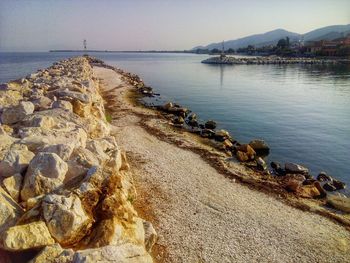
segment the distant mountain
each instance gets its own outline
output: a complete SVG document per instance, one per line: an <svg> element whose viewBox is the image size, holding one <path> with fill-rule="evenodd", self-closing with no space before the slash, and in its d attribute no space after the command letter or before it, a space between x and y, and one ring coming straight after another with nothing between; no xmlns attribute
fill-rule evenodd
<svg viewBox="0 0 350 263"><path fill-rule="evenodd" d="M317 29L309 32L303 35L304 37L304 41L314 41L324 39L330 40L344 36L342 34L346 35L350 30L350 24L347 25L337 25L329 26Z"/></svg>
<svg viewBox="0 0 350 263"><path fill-rule="evenodd" d="M273 45L277 44L278 40L282 38L289 37L291 42L300 40L303 35L304 41L314 41L322 39L330 40L341 37L345 34L345 35L350 32L350 24L348 25L339 25L329 26L321 28L314 30L302 35L302 34L292 32L282 29L278 29L261 34L257 34L233 40L225 41L225 48L226 50L230 48L236 49L248 46L249 45L253 45L256 47L260 47L268 45ZM193 48L192 50L199 49L208 49L210 50L216 48L221 49L222 41L217 43L213 43L205 46L198 46Z"/></svg>

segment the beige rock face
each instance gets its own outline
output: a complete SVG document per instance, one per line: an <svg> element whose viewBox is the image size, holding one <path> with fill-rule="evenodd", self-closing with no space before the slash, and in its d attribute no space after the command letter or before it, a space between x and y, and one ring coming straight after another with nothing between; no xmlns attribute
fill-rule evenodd
<svg viewBox="0 0 350 263"><path fill-rule="evenodd" d="M73 257L74 253L73 250L69 249L64 249L57 243L54 244L49 246L47 246L40 251L40 253L32 260L28 262L30 263L68 263L72 262Z"/></svg>
<svg viewBox="0 0 350 263"><path fill-rule="evenodd" d="M83 208L80 200L78 196L73 194L68 197L60 195L47 195L43 200L42 209L43 207L43 215L48 227L51 234L59 243L64 244L70 244L74 243L78 241L85 235L87 230L91 225L91 220L88 216Z"/></svg>
<svg viewBox="0 0 350 263"><path fill-rule="evenodd" d="M52 108L61 108L71 112L73 111L73 107L71 103L68 101L63 100L59 100L54 102L53 101Z"/></svg>
<svg viewBox="0 0 350 263"><path fill-rule="evenodd" d="M29 198L34 197L38 195L48 193L62 185L66 174L68 170L68 166L57 154L53 153L47 153L38 153L29 165L28 170L25 176L23 188L21 192L21 196L22 200L26 200Z"/></svg>
<svg viewBox="0 0 350 263"><path fill-rule="evenodd" d="M9 196L1 186L0 189L0 234L8 228L16 224L17 221L23 213L23 209L12 199L10 195Z"/></svg>
<svg viewBox="0 0 350 263"><path fill-rule="evenodd" d="M70 143L66 144L58 144L50 145L46 146L39 150L42 152L56 153L62 160L67 161L70 157L73 152L74 148L74 144L73 143Z"/></svg>
<svg viewBox="0 0 350 263"><path fill-rule="evenodd" d="M2 123L7 124L12 124L22 120L24 118L28 115L33 113L34 109L34 104L31 102L23 101L18 104L18 105L14 107L6 108L3 112L1 116L1 119Z"/></svg>
<svg viewBox="0 0 350 263"><path fill-rule="evenodd" d="M34 155L25 145L15 144L7 151L4 157L0 162L0 176L5 177L7 177L15 174L16 173L22 173L28 166L31 160L33 159Z"/></svg>
<svg viewBox="0 0 350 263"><path fill-rule="evenodd" d="M17 202L19 201L20 192L23 180L23 178L21 174L18 173L6 178L3 180L3 184L8 193L10 194L13 199Z"/></svg>
<svg viewBox="0 0 350 263"><path fill-rule="evenodd" d="M149 263L153 262L151 256L147 252L143 246L136 245L128 243L127 244L123 244L119 246L106 246L101 248L95 249L89 249L81 251L76 252L73 259L73 263L105 263L109 262L122 263Z"/></svg>
<svg viewBox="0 0 350 263"><path fill-rule="evenodd" d="M39 248L56 243L51 236L45 223L41 221L38 222L34 222L29 224L14 226L8 229L4 234L2 238L3 246L6 250L13 251L20 251L25 250L31 248Z"/></svg>

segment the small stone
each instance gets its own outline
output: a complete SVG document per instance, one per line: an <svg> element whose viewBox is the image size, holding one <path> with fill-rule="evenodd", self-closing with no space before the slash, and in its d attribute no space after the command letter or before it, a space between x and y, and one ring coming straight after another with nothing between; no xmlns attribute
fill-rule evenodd
<svg viewBox="0 0 350 263"><path fill-rule="evenodd" d="M317 175L317 180L321 182L326 181L333 181L332 177L326 174L326 172L320 172L318 176Z"/></svg>
<svg viewBox="0 0 350 263"><path fill-rule="evenodd" d="M27 168L30 162L34 157L34 153L28 150L27 146L20 144L15 144L7 151L3 159L0 163L0 177L7 177L15 174L24 172Z"/></svg>
<svg viewBox="0 0 350 263"><path fill-rule="evenodd" d="M23 225L14 226L10 228L4 233L3 240L3 245L4 249L11 251L21 251L29 249L39 248L56 243L55 241L51 236L45 223L41 221L38 222L35 222Z"/></svg>
<svg viewBox="0 0 350 263"><path fill-rule="evenodd" d="M150 252L153 246L156 242L158 237L156 232L153 226L150 222L146 221L143 221L143 225L145 234L145 247L148 252Z"/></svg>
<svg viewBox="0 0 350 263"><path fill-rule="evenodd" d="M331 183L325 183L323 186L323 188L327 191L331 191L329 192L335 191L338 189Z"/></svg>
<svg viewBox="0 0 350 263"><path fill-rule="evenodd" d="M301 165L294 163L285 163L285 169L287 173L306 174L308 174L309 171L308 168L305 167Z"/></svg>
<svg viewBox="0 0 350 263"><path fill-rule="evenodd" d="M217 124L216 123L216 122L212 120L208 120L205 124L205 128L208 129L216 129Z"/></svg>
<svg viewBox="0 0 350 263"><path fill-rule="evenodd" d="M73 110L73 106L69 101L61 100L57 100L52 103L52 108L61 108L72 112Z"/></svg>
<svg viewBox="0 0 350 263"><path fill-rule="evenodd" d="M4 179L3 182L4 187L14 200L18 202L19 200L20 190L22 185L23 179L22 175L18 173Z"/></svg>

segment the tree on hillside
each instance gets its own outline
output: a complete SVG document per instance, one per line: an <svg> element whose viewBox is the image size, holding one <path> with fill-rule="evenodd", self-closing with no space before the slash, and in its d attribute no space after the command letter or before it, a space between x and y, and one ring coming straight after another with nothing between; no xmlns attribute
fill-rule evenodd
<svg viewBox="0 0 350 263"><path fill-rule="evenodd" d="M227 51L227 53L232 54L236 53L235 52L235 50L231 48L230 47Z"/></svg>
<svg viewBox="0 0 350 263"><path fill-rule="evenodd" d="M286 39L283 38L279 40L277 44L277 47L281 49L285 49L283 48L287 47L287 43Z"/></svg>

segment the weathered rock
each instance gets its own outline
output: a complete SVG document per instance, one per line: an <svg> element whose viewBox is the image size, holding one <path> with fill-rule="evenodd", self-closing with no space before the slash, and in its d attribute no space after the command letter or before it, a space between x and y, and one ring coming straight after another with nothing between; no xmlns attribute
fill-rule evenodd
<svg viewBox="0 0 350 263"><path fill-rule="evenodd" d="M48 193L62 185L66 174L68 170L68 166L57 154L53 153L47 153L38 153L33 159L30 163L26 174L24 179L24 183L23 188L21 192L21 197L24 201L32 197L46 193Z"/></svg>
<svg viewBox="0 0 350 263"><path fill-rule="evenodd" d="M180 117L175 117L173 121L174 124L180 124L180 125L184 124L185 121L183 117L179 116Z"/></svg>
<svg viewBox="0 0 350 263"><path fill-rule="evenodd" d="M146 221L143 221L143 225L145 234L145 239L144 241L146 250L150 252L153 246L156 242L158 237L156 232L153 226L150 222Z"/></svg>
<svg viewBox="0 0 350 263"><path fill-rule="evenodd" d="M249 159L253 160L254 159L256 154L255 152L250 145L246 144L243 144L239 146L238 145L237 150L238 152L242 152L245 153L245 154L248 158Z"/></svg>
<svg viewBox="0 0 350 263"><path fill-rule="evenodd" d="M331 183L325 183L323 186L323 187L326 191L333 192L331 191L335 191L338 189Z"/></svg>
<svg viewBox="0 0 350 263"><path fill-rule="evenodd" d="M114 245L106 246L101 248L93 249L82 250L76 252L73 259L73 263L91 263L100 262L131 263L140 263L138 262L146 263L152 263L153 261L151 257L147 252L143 246L129 243L125 243L127 244L122 244L118 246L112 246Z"/></svg>
<svg viewBox="0 0 350 263"><path fill-rule="evenodd" d="M15 174L24 172L27 168L30 162L34 157L34 153L28 150L28 148L24 145L19 144L15 144L11 146L11 147L6 153L4 157L0 162L0 177L7 177Z"/></svg>
<svg viewBox="0 0 350 263"><path fill-rule="evenodd" d="M1 186L0 189L0 234L7 229L12 226L16 224L17 220L19 219L23 212L23 209L17 204L15 200L12 199L10 195L9 196Z"/></svg>
<svg viewBox="0 0 350 263"><path fill-rule="evenodd" d="M220 130L216 132L215 131L214 138L215 140L219 141L223 141L230 138L230 135L228 131L224 130Z"/></svg>
<svg viewBox="0 0 350 263"><path fill-rule="evenodd" d="M68 197L60 195L47 195L43 200L42 207L43 211L43 215L49 230L51 234L59 243L64 245L73 244L77 242L82 239L91 225L92 221L88 216L83 208L80 200L78 196L72 194Z"/></svg>
<svg viewBox="0 0 350 263"><path fill-rule="evenodd" d="M54 120L51 116L39 115L33 114L35 115L30 116L24 120L22 124L25 126L30 127L39 127L45 129L50 129L55 125L55 121Z"/></svg>
<svg viewBox="0 0 350 263"><path fill-rule="evenodd" d="M270 150L269 145L268 147L267 143L263 140L256 139L249 142L249 144L254 150L257 154L268 154Z"/></svg>
<svg viewBox="0 0 350 263"><path fill-rule="evenodd" d="M287 173L289 173L294 174L292 173L301 174L308 174L309 171L308 168L305 167L301 165L294 163L285 163L285 169Z"/></svg>
<svg viewBox="0 0 350 263"><path fill-rule="evenodd" d="M40 96L40 97L33 99L31 101L33 104L35 108L35 111L40 111L49 109L51 107L52 101L50 98L44 96Z"/></svg>
<svg viewBox="0 0 350 263"><path fill-rule="evenodd" d="M65 110L70 111L72 112L73 110L73 106L71 102L63 100L57 100L52 103L52 108L61 108Z"/></svg>
<svg viewBox="0 0 350 263"><path fill-rule="evenodd" d="M40 248L49 245L54 244L55 240L51 236L45 223L41 221L35 222L23 225L14 226L8 229L4 234L2 241L4 249L11 251L20 251L33 248Z"/></svg>
<svg viewBox="0 0 350 263"><path fill-rule="evenodd" d="M238 161L243 162L249 161L250 159L248 155L247 154L247 153L241 151L237 151L236 154L236 158L237 156Z"/></svg>
<svg viewBox="0 0 350 263"><path fill-rule="evenodd" d="M333 180L332 184L335 186L337 190L341 190L346 188L346 184L338 180L334 179Z"/></svg>
<svg viewBox="0 0 350 263"><path fill-rule="evenodd" d="M70 157L72 154L74 149L74 145L71 143L67 143L69 144L57 144L46 146L40 149L40 152L44 152L53 153L57 154L62 160L67 161Z"/></svg>
<svg viewBox="0 0 350 263"><path fill-rule="evenodd" d="M18 173L4 179L3 182L4 187L14 200L17 202L19 201L19 197L23 179L22 175Z"/></svg>
<svg viewBox="0 0 350 263"><path fill-rule="evenodd" d="M215 132L213 130L209 129L202 129L201 134L202 137L207 138L212 138L215 134Z"/></svg>
<svg viewBox="0 0 350 263"><path fill-rule="evenodd" d="M21 101L17 106L8 108L5 108L1 116L1 119L2 123L7 124L12 124L22 120L23 119L28 115L33 113L34 111L34 104L31 102L25 101Z"/></svg>
<svg viewBox="0 0 350 263"><path fill-rule="evenodd" d="M327 198L327 204L333 207L346 213L350 213L350 198L348 197L333 195L329 195Z"/></svg>
<svg viewBox="0 0 350 263"><path fill-rule="evenodd" d="M216 129L217 124L216 123L216 122L212 120L208 120L205 124L206 125L204 125L206 129Z"/></svg>
<svg viewBox="0 0 350 263"><path fill-rule="evenodd" d="M326 181L333 181L333 178L325 173L326 172L320 172L318 176L317 175L317 180L321 182Z"/></svg>
<svg viewBox="0 0 350 263"><path fill-rule="evenodd" d="M307 198L316 198L321 197L321 193L320 192L316 186L312 184L313 185L304 185L299 188L298 194L300 197Z"/></svg>
<svg viewBox="0 0 350 263"><path fill-rule="evenodd" d="M44 247L36 256L35 258L28 262L29 263L71 263L73 259L74 253L75 252L71 249L64 249L57 243L55 243L55 244Z"/></svg>
<svg viewBox="0 0 350 263"><path fill-rule="evenodd" d="M284 188L288 191L292 192L296 192L301 186L303 182L304 180L305 182L305 176L300 174L288 174L284 176L283 179Z"/></svg>

